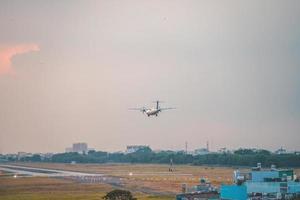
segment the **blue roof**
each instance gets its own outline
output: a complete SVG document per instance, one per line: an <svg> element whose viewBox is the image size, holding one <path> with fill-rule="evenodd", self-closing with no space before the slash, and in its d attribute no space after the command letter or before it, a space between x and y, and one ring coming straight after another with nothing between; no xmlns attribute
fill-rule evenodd
<svg viewBox="0 0 300 200"><path fill-rule="evenodd" d="M247 198L247 189L245 185L237 186L239 185L222 185L221 188L221 199L239 200L246 200Z"/></svg>

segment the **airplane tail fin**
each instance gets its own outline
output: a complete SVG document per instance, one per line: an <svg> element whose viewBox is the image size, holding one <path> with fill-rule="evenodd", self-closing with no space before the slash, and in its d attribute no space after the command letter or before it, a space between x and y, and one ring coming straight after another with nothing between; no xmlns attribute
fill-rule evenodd
<svg viewBox="0 0 300 200"><path fill-rule="evenodd" d="M157 110L160 109L159 103L163 103L163 101L161 101L157 100L152 102L156 103L156 108Z"/></svg>

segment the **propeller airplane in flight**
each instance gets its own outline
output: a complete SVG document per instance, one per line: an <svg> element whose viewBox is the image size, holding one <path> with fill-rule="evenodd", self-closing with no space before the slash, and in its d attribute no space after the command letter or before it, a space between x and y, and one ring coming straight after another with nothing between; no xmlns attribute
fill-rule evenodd
<svg viewBox="0 0 300 200"><path fill-rule="evenodd" d="M165 110L175 109L177 108L169 107L165 108L161 108L159 104L163 102L162 101L158 101L158 100L153 103L156 103L156 107L154 108L148 108L144 107L138 108L130 108L130 110L138 110L142 112L142 113L147 115L148 117L152 116L156 116L157 117L159 113Z"/></svg>

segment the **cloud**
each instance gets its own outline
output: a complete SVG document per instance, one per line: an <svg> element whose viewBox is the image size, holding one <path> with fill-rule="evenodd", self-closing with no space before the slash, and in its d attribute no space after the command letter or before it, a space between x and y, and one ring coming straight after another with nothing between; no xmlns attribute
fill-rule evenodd
<svg viewBox="0 0 300 200"><path fill-rule="evenodd" d="M39 46L36 44L18 44L20 45L10 46L0 47L0 75L7 74L11 74L11 75L15 74L15 73L12 67L12 59L15 55L27 53L33 51L39 51Z"/></svg>

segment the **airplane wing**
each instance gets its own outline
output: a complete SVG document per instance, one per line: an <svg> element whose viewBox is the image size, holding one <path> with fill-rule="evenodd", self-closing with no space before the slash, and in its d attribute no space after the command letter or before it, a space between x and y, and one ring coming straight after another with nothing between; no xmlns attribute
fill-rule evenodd
<svg viewBox="0 0 300 200"><path fill-rule="evenodd" d="M177 109L174 107L170 107L166 108L160 108L160 110L166 110Z"/></svg>
<svg viewBox="0 0 300 200"><path fill-rule="evenodd" d="M140 107L142 108L129 108L129 110L137 110L143 112L147 111L146 110L146 108L144 107Z"/></svg>

